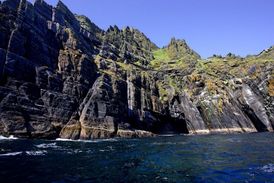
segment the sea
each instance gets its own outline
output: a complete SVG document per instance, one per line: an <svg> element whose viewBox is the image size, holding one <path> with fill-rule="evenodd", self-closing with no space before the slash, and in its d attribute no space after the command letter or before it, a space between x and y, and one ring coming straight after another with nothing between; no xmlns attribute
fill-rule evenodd
<svg viewBox="0 0 274 183"><path fill-rule="evenodd" d="M72 183L76 182L89 183L122 183L126 182L133 183L175 182L220 183L234 182L253 183L274 183L274 133L253 133L251 134L215 135L202 135L198 136L178 135L175 136L169 135L150 138L130 139L113 139L82 141L75 141L62 139L50 140L37 140L19 139L12 137L0 137L0 183Z"/></svg>

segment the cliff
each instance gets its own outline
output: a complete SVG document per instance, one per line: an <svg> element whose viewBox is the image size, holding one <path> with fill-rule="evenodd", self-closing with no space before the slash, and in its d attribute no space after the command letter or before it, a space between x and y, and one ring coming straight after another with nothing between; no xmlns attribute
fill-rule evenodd
<svg viewBox="0 0 274 183"><path fill-rule="evenodd" d="M274 51L273 46L258 55L241 58L229 53L226 57L215 56L204 60L187 45L186 41L173 38L168 46L160 49L138 30L127 27L121 30L116 26L111 27L106 31L102 30L86 17L75 15L60 1L55 8L41 0L37 0L33 5L25 0L6 0L0 4L0 134L32 138L56 138L83 139L121 137L148 137L156 134L179 133L190 134L252 132L273 131L274 123Z"/></svg>

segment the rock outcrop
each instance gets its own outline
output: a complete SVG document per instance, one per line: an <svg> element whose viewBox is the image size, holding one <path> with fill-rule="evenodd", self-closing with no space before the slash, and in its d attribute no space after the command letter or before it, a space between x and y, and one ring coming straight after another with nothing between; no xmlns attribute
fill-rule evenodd
<svg viewBox="0 0 274 183"><path fill-rule="evenodd" d="M214 57L204 60L182 40L172 39L168 46L160 49L138 30L131 28L120 29L116 26L112 26L106 31L102 30L86 17L73 14L60 0L55 8L47 4L42 0L36 0L33 5L25 0L6 0L0 4L0 135L11 135L30 138L54 138L85 139L123 137L150 137L160 134L193 134L249 132L273 131L274 125L274 70L273 47L264 51L259 55L242 58L234 56L222 57Z"/></svg>

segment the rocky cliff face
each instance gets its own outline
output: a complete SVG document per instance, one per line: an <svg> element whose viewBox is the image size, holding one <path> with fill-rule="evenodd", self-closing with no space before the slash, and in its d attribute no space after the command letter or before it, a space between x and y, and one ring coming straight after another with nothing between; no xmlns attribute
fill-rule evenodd
<svg viewBox="0 0 274 183"><path fill-rule="evenodd" d="M42 0L38 0L33 4L23 0L6 0L0 4L0 134L34 138L56 138L83 139L121 137L148 137L156 134L177 133L194 134L273 131L274 123L274 77L273 69L274 65L273 48L264 51L258 55L245 58L240 58L230 54L225 58L216 56L203 61L198 54L189 48L185 41L173 39L167 47L160 49L138 30L130 28L120 30L117 26L111 27L106 31L100 29L86 17L75 15L60 1L56 7L50 6Z"/></svg>

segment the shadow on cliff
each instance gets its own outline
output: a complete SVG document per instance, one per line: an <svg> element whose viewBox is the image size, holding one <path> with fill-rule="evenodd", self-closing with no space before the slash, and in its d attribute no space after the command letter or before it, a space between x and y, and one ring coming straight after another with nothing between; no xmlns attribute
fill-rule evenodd
<svg viewBox="0 0 274 183"><path fill-rule="evenodd" d="M259 132L267 132L268 130L266 125L261 121L253 110L253 109L248 106L248 105L244 105L243 104L242 109L248 117L250 119L257 130Z"/></svg>
<svg viewBox="0 0 274 183"><path fill-rule="evenodd" d="M149 131L156 134L189 134L189 130L187 128L187 124L183 117L181 118L174 118L169 115L159 113L145 108L143 112L144 114L141 120L139 115L134 115L134 111L128 109L129 111L129 117L128 121L129 121L133 128L142 130Z"/></svg>

